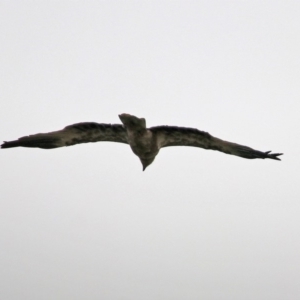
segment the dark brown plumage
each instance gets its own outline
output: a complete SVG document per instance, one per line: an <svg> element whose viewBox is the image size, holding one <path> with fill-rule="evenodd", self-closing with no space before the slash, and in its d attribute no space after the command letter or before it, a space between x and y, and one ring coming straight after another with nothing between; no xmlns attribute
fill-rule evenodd
<svg viewBox="0 0 300 300"><path fill-rule="evenodd" d="M91 122L89 123L79 123L68 126L61 130L47 133L43 133L22 137L17 140L3 143L0 148L25 147L34 147L46 149L50 149L83 143L103 141L117 142L122 143L129 144L132 150L140 159L143 166L143 170L154 161L155 157L161 148L171 146L191 146L218 151L250 159L256 159L254 158L281 160L277 157L283 153L271 153L271 151L263 152L253 149L249 147L225 141L214 137L208 133L196 129L183 127L169 126L159 126L146 128L146 122L144 118L138 118L132 115L122 113L119 117L123 124L100 124Z"/></svg>

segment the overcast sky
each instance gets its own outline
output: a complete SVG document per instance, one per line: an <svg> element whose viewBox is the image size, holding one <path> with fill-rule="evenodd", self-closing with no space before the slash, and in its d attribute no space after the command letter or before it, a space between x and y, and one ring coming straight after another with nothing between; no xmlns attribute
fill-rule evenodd
<svg viewBox="0 0 300 300"><path fill-rule="evenodd" d="M25 135L56 130L77 122L119 123L118 114L127 113L146 118L148 126L171 125L194 127L226 140L243 144L262 151L284 152L281 162L270 160L248 160L213 151L184 147L172 147L161 150L154 163L143 173L140 161L125 144L107 143L86 144L52 150L19 148L0 150L0 300L79 300L84 299L99 300L198 300L299 299L300 253L299 115L300 75L300 1L290 1L85 1L0 1L0 104L0 141L10 141Z"/></svg>

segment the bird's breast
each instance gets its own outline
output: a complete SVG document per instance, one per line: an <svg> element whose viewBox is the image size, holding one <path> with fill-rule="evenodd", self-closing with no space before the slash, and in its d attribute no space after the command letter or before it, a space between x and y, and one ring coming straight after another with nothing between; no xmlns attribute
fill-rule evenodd
<svg viewBox="0 0 300 300"><path fill-rule="evenodd" d="M138 157L143 158L151 158L156 156L158 152L158 148L156 144L153 136L151 132L147 130L139 131L128 131L127 129L128 139L129 143L132 150Z"/></svg>

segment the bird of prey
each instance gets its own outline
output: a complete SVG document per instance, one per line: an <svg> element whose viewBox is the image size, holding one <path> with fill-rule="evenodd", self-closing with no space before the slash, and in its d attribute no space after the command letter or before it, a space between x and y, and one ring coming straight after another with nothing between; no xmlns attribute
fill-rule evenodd
<svg viewBox="0 0 300 300"><path fill-rule="evenodd" d="M256 159L254 158L281 160L277 157L283 153L271 153L271 151L263 152L253 149L249 147L226 141L214 137L208 133L197 129L191 128L172 126L159 126L148 128L146 126L146 119L123 113L118 116L123 124L102 124L91 122L78 123L68 126L61 130L47 133L40 133L19 138L18 140L5 142L1 145L1 148L23 147L34 147L46 149L58 148L59 147L70 146L81 143L104 141L116 142L129 144L134 154L138 156L142 164L144 170L152 163L161 148L171 146L190 146L219 151L224 153L238 156L249 159Z"/></svg>

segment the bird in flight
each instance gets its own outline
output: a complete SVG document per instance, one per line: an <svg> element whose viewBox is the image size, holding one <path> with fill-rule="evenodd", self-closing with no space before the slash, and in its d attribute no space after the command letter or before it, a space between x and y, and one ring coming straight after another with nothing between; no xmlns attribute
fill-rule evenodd
<svg viewBox="0 0 300 300"><path fill-rule="evenodd" d="M118 116L123 124L105 124L90 122L78 123L68 126L61 130L47 133L40 133L19 138L14 141L4 142L0 148L27 147L50 149L84 143L104 141L116 142L129 144L134 154L138 156L142 164L144 170L152 163L161 148L171 146L190 146L219 151L224 153L238 156L249 159L256 159L254 158L281 160L277 157L283 153L271 153L271 151L263 152L253 149L249 147L222 140L213 136L206 132L191 128L172 126L157 126L149 128L146 127L146 119L123 113Z"/></svg>

